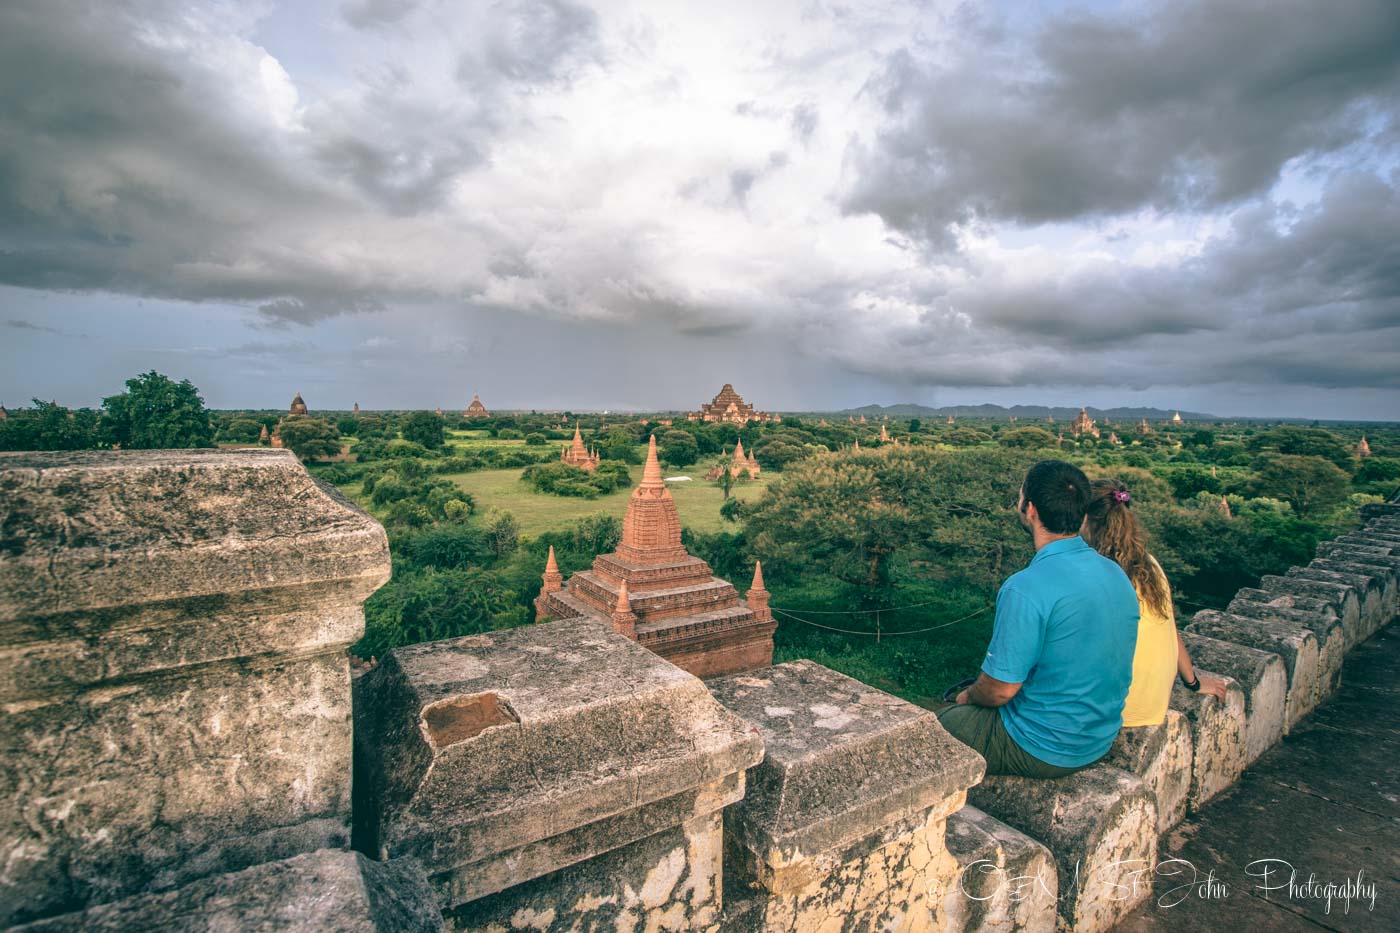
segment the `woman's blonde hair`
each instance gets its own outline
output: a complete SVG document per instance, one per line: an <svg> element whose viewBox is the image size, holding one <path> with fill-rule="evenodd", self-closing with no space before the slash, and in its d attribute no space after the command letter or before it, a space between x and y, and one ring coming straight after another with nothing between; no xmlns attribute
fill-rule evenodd
<svg viewBox="0 0 1400 933"><path fill-rule="evenodd" d="M1098 479L1091 482L1091 497L1085 520L1089 539L1097 551L1118 563L1126 573L1143 602L1161 616L1170 618L1172 605L1170 591L1165 576L1147 549L1147 531L1130 509L1131 498L1125 485L1120 481L1112 479Z"/></svg>

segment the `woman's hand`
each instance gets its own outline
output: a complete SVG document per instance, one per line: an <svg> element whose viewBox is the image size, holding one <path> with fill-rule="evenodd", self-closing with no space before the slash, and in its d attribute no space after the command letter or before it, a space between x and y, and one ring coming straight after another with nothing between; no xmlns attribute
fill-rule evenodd
<svg viewBox="0 0 1400 933"><path fill-rule="evenodd" d="M1225 679L1197 671L1196 675L1200 685L1199 693L1203 695L1210 695L1215 697L1223 703L1226 698L1227 688L1229 682Z"/></svg>

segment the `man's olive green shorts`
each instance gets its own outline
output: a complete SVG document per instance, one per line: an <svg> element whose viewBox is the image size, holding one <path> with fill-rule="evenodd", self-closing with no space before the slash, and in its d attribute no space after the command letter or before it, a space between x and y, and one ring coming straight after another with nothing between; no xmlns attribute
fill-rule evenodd
<svg viewBox="0 0 1400 933"><path fill-rule="evenodd" d="M1090 765L1066 768L1044 762L1023 750L1007 732L997 709L969 704L950 704L937 709L938 720L953 736L980 753L987 761L986 775L1015 775L1036 778L1056 778L1075 773Z"/></svg>

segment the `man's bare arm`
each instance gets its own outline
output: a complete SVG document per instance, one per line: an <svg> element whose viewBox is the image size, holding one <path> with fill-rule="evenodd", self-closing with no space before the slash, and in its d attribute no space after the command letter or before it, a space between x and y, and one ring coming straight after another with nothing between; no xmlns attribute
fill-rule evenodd
<svg viewBox="0 0 1400 933"><path fill-rule="evenodd" d="M995 708L1005 704L1020 690L1022 684L1004 682L990 677L984 673L980 673L972 686L958 694L956 702L960 704L969 704Z"/></svg>

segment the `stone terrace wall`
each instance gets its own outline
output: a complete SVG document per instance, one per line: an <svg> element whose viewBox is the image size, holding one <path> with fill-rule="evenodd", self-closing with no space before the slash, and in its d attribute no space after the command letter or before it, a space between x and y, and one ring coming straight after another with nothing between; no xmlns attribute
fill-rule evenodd
<svg viewBox="0 0 1400 933"><path fill-rule="evenodd" d="M264 865L251 887L304 897L310 879L336 879L349 904L356 884L362 900L398 877L321 850L348 845L350 824L351 696L345 647L363 632L362 601L389 576L387 540L377 523L309 476L289 451L0 454L0 685L0 926L170 890L204 878L188 898L217 897L228 906L227 884L211 877ZM85 919L75 926L122 926L175 908L156 899L145 915L133 904Z"/></svg>
<svg viewBox="0 0 1400 933"><path fill-rule="evenodd" d="M158 928L234 929L461 930L1106 930L1149 894L1158 834L1213 798L1334 687L1342 653L1395 615L1400 587L1400 506L1368 509L1364 528L1320 547L1317 561L1243 591L1225 612L1199 614L1185 630L1200 668L1233 679L1224 704L1176 689L1165 725L1124 731L1106 761L1060 781L984 778L982 759L949 737L931 713L805 660L703 683L595 620L576 619L398 649L352 686L343 648L362 631L362 602L389 574L384 532L365 514L310 478L288 452L242 451L0 455L0 648L6 668L0 775L0 924L47 930Z"/></svg>

